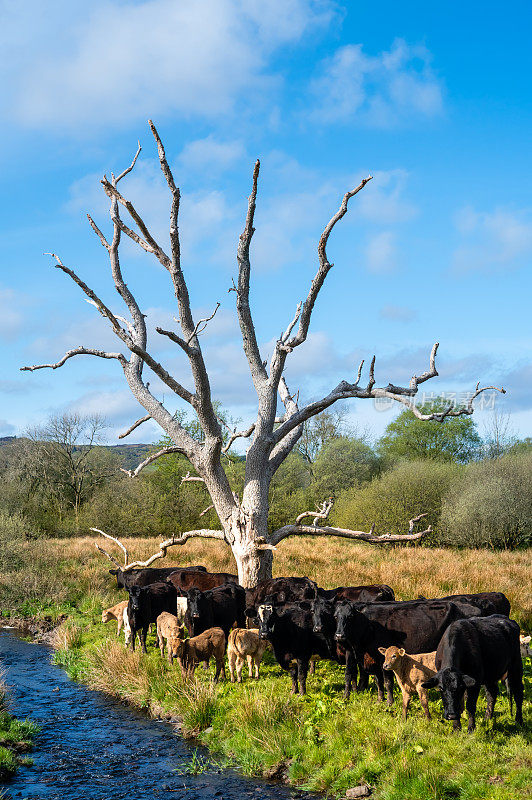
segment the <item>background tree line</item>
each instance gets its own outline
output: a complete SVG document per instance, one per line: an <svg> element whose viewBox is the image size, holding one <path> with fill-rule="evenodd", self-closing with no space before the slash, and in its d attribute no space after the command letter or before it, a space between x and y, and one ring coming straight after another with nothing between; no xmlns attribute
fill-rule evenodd
<svg viewBox="0 0 532 800"><path fill-rule="evenodd" d="M430 544L464 547L518 548L532 546L532 439L519 440L511 433L507 416L495 413L483 438L471 417L446 418L443 422L421 422L407 409L390 422L381 438L373 443L367 433L349 427L344 408L326 412L308 421L301 440L273 478L270 500L270 522L272 530L295 519L298 514L333 496L335 501L330 524L365 531L375 522L377 533L403 533L406 520L426 511L434 530ZM28 536L68 536L86 532L93 525L118 535L166 535L196 527L219 527L202 484L181 480L191 470L188 461L181 455L166 455L133 480L120 470L145 457L151 448L145 444L114 447L102 445L106 425L102 417L67 414L53 417L21 438L5 441L0 448L0 527L11 521L18 532ZM244 475L244 457L229 451L224 464L233 490L241 491ZM179 418L195 438L203 435L196 421ZM437 399L422 410L434 410L442 405Z"/></svg>

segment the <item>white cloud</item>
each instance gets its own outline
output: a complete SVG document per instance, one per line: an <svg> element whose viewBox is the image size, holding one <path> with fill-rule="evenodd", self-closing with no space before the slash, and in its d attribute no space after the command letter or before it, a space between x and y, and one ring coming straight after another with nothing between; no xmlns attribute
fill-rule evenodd
<svg viewBox="0 0 532 800"><path fill-rule="evenodd" d="M258 98L273 84L268 72L268 60L275 48L299 41L304 33L325 26L334 14L334 4L326 0L272 0L266 5L255 0L124 0L97 0L88 6L59 0L51 0L45 5L31 0L4 8L0 50L4 57L1 69L3 84L11 87L9 101L10 110L16 119L30 126L66 129L114 125L121 126L133 119L176 113L210 118L227 115L242 95Z"/></svg>
<svg viewBox="0 0 532 800"><path fill-rule="evenodd" d="M366 186L357 199L357 212L367 220L387 225L409 221L418 214L418 208L404 197L408 176L407 170L396 169L388 171L378 171L373 174L373 178Z"/></svg>
<svg viewBox="0 0 532 800"><path fill-rule="evenodd" d="M378 234L370 238L366 248L366 261L369 271L376 274L382 274L390 272L394 270L397 262L396 243L396 238L394 233L390 231L383 231Z"/></svg>
<svg viewBox="0 0 532 800"><path fill-rule="evenodd" d="M5 437L15 435L16 431L16 427L4 419L0 419L0 437Z"/></svg>
<svg viewBox="0 0 532 800"><path fill-rule="evenodd" d="M522 266L523 258L532 254L532 214L528 211L511 211L499 208L491 212L477 212L469 206L460 210L455 217L455 224L464 241L453 253L453 265L456 270L462 272L477 270L494 270Z"/></svg>
<svg viewBox="0 0 532 800"><path fill-rule="evenodd" d="M401 39L396 39L389 51L373 56L366 55L361 44L343 46L321 64L321 74L313 81L312 89L318 104L311 112L312 117L323 122L349 122L356 120L368 124L383 127L410 120L412 116L434 117L442 112L443 103L441 83L430 67L430 54L424 46L411 46Z"/></svg>
<svg viewBox="0 0 532 800"><path fill-rule="evenodd" d="M186 144L179 157L179 163L184 170L202 173L212 177L213 172L217 174L229 168L245 156L245 148L241 140L223 141L219 140L211 134L206 138L195 140Z"/></svg>

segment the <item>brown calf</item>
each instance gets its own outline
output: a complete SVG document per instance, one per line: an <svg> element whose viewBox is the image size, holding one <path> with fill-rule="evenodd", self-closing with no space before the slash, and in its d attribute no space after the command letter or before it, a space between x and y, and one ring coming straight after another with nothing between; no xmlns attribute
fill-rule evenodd
<svg viewBox="0 0 532 800"><path fill-rule="evenodd" d="M124 625L125 632L126 644L127 644L130 632L129 623L127 616L127 611L128 601L125 600L107 609L102 612L102 623L106 623L114 619L117 621L117 636L119 636L122 628Z"/></svg>
<svg viewBox="0 0 532 800"><path fill-rule="evenodd" d="M235 671L239 683L242 683L242 671L246 658L248 663L249 677L253 678L253 664L255 671L255 678L259 679L259 666L265 651L269 644L267 640L259 639L259 629L254 629L234 628L229 634L227 651L231 681L235 683Z"/></svg>
<svg viewBox="0 0 532 800"><path fill-rule="evenodd" d="M436 652L408 655L403 648L393 646L386 648L380 646L379 651L384 657L383 669L393 670L402 693L403 705L403 719L407 719L408 708L413 695L417 692L427 720L431 718L428 706L427 690L422 688L422 683L436 674L435 660Z"/></svg>
<svg viewBox="0 0 532 800"><path fill-rule="evenodd" d="M161 657L164 657L164 648L166 639L167 653L168 660L171 664L173 659L177 656L180 643L183 637L184 630L179 621L178 617L168 612L162 612L157 618L156 622L157 634L157 644L161 653Z"/></svg>
<svg viewBox="0 0 532 800"><path fill-rule="evenodd" d="M215 627L207 630L195 637L188 639L180 640L175 653L179 660L184 677L192 677L199 662L208 663L213 656L216 663L216 670L214 682L218 681L220 674L225 678L224 658L225 652L225 634L221 628Z"/></svg>

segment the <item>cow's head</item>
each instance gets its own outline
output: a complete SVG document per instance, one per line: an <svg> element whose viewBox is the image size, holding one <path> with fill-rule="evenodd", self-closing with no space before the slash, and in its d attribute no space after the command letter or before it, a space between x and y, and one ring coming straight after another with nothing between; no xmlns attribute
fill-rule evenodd
<svg viewBox="0 0 532 800"><path fill-rule="evenodd" d="M208 599L210 596L208 592L203 592L194 586L186 592L187 602L187 616L189 623L189 632L192 637L199 633L199 626L200 620L206 620L208 612Z"/></svg>
<svg viewBox="0 0 532 800"><path fill-rule="evenodd" d="M311 607L313 624L313 632L317 634L328 635L334 635L336 626L334 615L334 604L330 601L318 596L313 602Z"/></svg>
<svg viewBox="0 0 532 800"><path fill-rule="evenodd" d="M350 600L345 600L335 604L334 616L336 625L335 635L334 637L337 642L342 643L349 641L356 642L359 627L358 622L363 622L365 619L353 606Z"/></svg>
<svg viewBox="0 0 532 800"><path fill-rule="evenodd" d="M146 592L144 588L135 585L129 588L129 605L128 607L130 612L136 612L141 610Z"/></svg>
<svg viewBox="0 0 532 800"><path fill-rule="evenodd" d="M275 606L271 603L267 603L259 606L257 610L257 615L259 622L259 635L261 639L268 639L268 637L273 631L277 617Z"/></svg>
<svg viewBox="0 0 532 800"><path fill-rule="evenodd" d="M528 656L532 656L532 648L530 645L532 638L531 634L527 636L523 635L520 635L520 646L521 656L524 658Z"/></svg>
<svg viewBox="0 0 532 800"><path fill-rule="evenodd" d="M460 727L460 719L463 703L464 692L475 685L474 679L458 670L450 668L446 668L438 672L432 677L420 685L424 688L437 688L441 691L444 713L443 715L446 720L453 721L455 729Z"/></svg>
<svg viewBox="0 0 532 800"><path fill-rule="evenodd" d="M170 637L167 642L167 647L169 655L172 661L176 658L181 658L183 653L184 641L184 634L185 630L184 625L180 625L178 629L178 635Z"/></svg>
<svg viewBox="0 0 532 800"><path fill-rule="evenodd" d="M384 657L383 669L392 670L400 664L403 657L406 653L405 649L394 646L387 647L389 648L379 647L378 650Z"/></svg>

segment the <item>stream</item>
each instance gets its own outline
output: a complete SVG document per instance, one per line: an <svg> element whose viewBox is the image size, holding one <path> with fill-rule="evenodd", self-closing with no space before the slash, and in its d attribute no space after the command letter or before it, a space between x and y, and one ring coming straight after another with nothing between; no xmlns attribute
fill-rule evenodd
<svg viewBox="0 0 532 800"><path fill-rule="evenodd" d="M196 749L174 733L170 723L152 720L145 714L70 680L61 668L51 663L53 651L47 646L24 641L11 630L0 629L0 663L10 690L10 711L19 718L27 717L43 727L34 740L33 766L22 766L18 774L6 784L4 797L35 800L155 800L159 797L192 800L288 800L304 796L300 791L246 778L231 770L219 770L212 764L198 775L180 774L190 763Z"/></svg>

